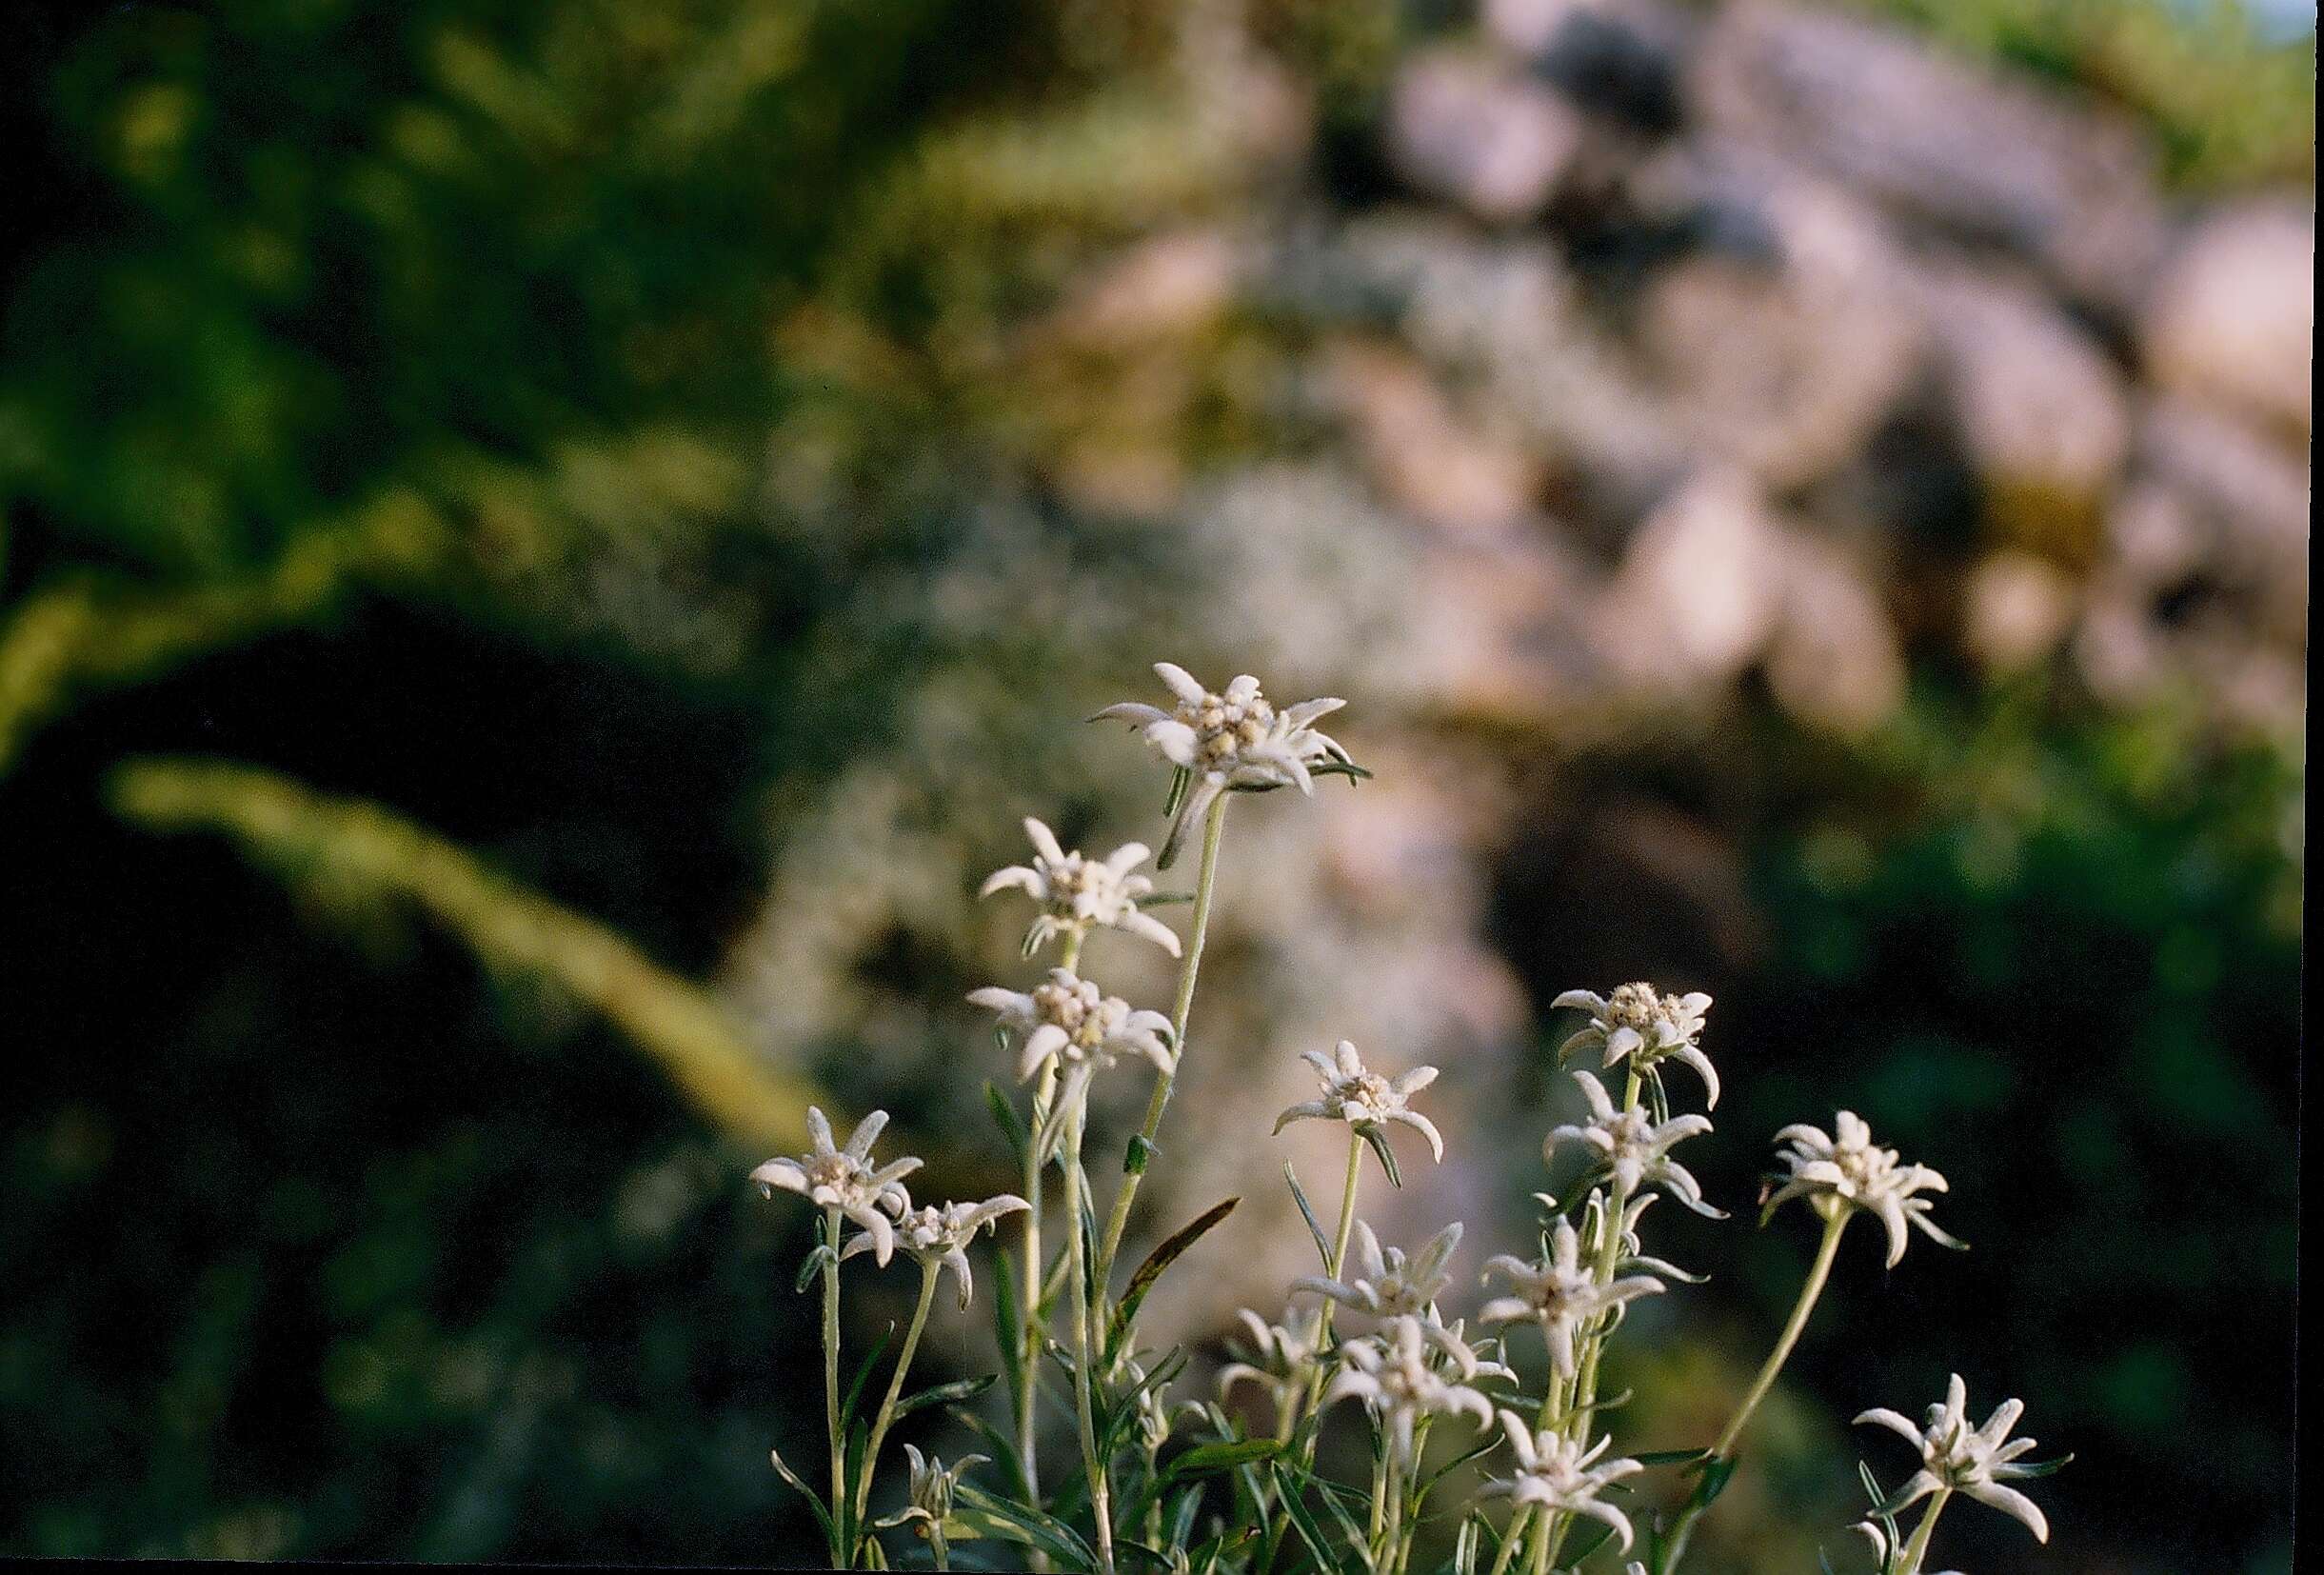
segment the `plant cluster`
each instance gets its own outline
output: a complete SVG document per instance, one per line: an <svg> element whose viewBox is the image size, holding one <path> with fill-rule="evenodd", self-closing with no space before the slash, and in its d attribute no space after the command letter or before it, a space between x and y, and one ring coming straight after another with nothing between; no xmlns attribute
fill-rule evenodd
<svg viewBox="0 0 2324 1575"><path fill-rule="evenodd" d="M888 1567L880 1531L911 1528L941 1570L963 1541L1003 1545L1003 1562L1109 1574L1136 1563L1181 1575L1296 1575L1304 1570L1407 1575L1423 1524L1451 1532L1440 1575L1540 1575L1619 1559L1625 1575L1670 1575L1739 1464L1742 1440L1817 1305L1849 1223L1869 1214L1883 1227L1888 1266L1900 1262L1914 1231L1961 1248L1930 1216L1946 1178L1878 1145L1857 1114L1782 1128L1759 1222L1797 1198L1823 1222L1794 1311L1725 1427L1710 1445L1619 1454L1606 1421L1625 1398L1599 1393L1602 1361L1632 1303L1702 1279L1646 1250L1639 1227L1656 1198L1722 1220L1675 1149L1713 1131L1708 1113L1676 1110L1667 1067L1685 1066L1715 1107L1720 1080L1701 1043L1712 998L1637 983L1557 999L1588 1016L1558 1054L1598 1063L1574 1072L1588 1116L1547 1134L1545 1158L1579 1150L1587 1167L1561 1197L1543 1192L1537 1249L1486 1260L1476 1330L1443 1313L1464 1228L1453 1221L1413 1251L1381 1243L1361 1210L1367 1154L1394 1187L1403 1184L1389 1127L1408 1126L1440 1162L1443 1134L1413 1103L1437 1078L1436 1067L1373 1070L1353 1043L1305 1054L1321 1088L1274 1122L1324 1121L1346 1127L1346 1168L1330 1229L1287 1163L1283 1172L1321 1258L1321 1273L1297 1278L1276 1321L1250 1309L1213 1398L1172 1397L1189 1353L1142 1344L1138 1313L1156 1281L1236 1206L1229 1198L1166 1239L1117 1286L1117 1256L1182 1064L1232 796L1369 774L1315 724L1343 704L1323 698L1277 708L1247 674L1215 692L1165 662L1172 708L1122 703L1098 714L1133 723L1173 769L1161 869L1200 831L1199 871L1185 940L1140 907L1159 904L1139 842L1092 860L1029 819L1034 863L995 872L982 894L1020 888L1038 904L1023 954L1057 946L1060 959L1029 992L998 986L975 990L1030 1097L1024 1109L988 1082L988 1103L1021 1166L1023 1195L919 1206L904 1186L919 1160L872 1158L886 1115L872 1112L841 1146L821 1110L810 1110L811 1153L767 1161L752 1181L808 1198L823 1214L797 1286L822 1287L828 1491L814 1488L776 1453L774 1466L815 1508L836 1567ZM1958 1375L1920 1425L1882 1407L1856 1419L1900 1434L1919 1452L1919 1467L1893 1492L1859 1465L1872 1508L1857 1525L1884 1575L1922 1575L1938 1518L1957 1493L2008 1513L2046 1543L2044 1513L2011 1483L2054 1471L2068 1459L2027 1463L2015 1398L1973 1427ZM963 1309L971 1300L970 1242L1020 1215L1017 1249L998 1248L1002 1286L991 1297L1003 1371L904 1394L941 1274L952 1271ZM864 1252L884 1268L900 1249L921 1268L919 1297L876 1407L864 1405L885 1339L841 1383L842 1267ZM1110 1201L1098 1197L1083 1150L1093 1082L1136 1060L1152 1067L1152 1092ZM874 1521L869 1505L884 1442L901 1417L944 1404L992 1450L945 1464L910 1446L906 1506ZM1085 945L1102 928L1163 947L1181 966L1171 1012L1138 1008L1080 973ZM1318 1455L1325 1428L1356 1428L1371 1464L1368 1483L1337 1480ZM1039 1451L1043 1402L1073 1419L1073 1468L1047 1472ZM1667 1513L1640 1508L1630 1478L1674 1472L1684 1487ZM1005 1381L1010 1425L995 1425L970 1403ZM1538 1336L1544 1359L1529 1379L1519 1364L1521 1329Z"/></svg>

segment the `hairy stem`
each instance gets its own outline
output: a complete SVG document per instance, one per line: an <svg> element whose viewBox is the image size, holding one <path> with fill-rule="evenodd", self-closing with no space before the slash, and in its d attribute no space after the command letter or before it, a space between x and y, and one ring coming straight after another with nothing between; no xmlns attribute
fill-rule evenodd
<svg viewBox="0 0 2324 1575"><path fill-rule="evenodd" d="M1070 1288L1074 1305L1075 1392L1080 1446L1090 1491L1101 1575L1114 1575L1108 1476L1104 1463L1100 1457L1092 1397L1092 1302L1099 1299L1089 1277L1079 1217L1086 1188L1083 1162L1083 1112L1072 1107L1065 1115L1069 1124L1065 1138L1067 1224Z"/></svg>
<svg viewBox="0 0 2324 1575"><path fill-rule="evenodd" d="M1749 1390L1712 1450L1712 1461L1727 1461L1754 1412L1767 1394L1794 1348L1827 1281L1842 1232L1854 1210L1843 1208L1836 1210L1827 1222L1818 1248L1789 1319ZM1705 1506L1691 1500L1660 1550L1653 1575L1668 1575L1677 1569L1695 1524Z"/></svg>
<svg viewBox="0 0 2324 1575"><path fill-rule="evenodd" d="M1953 1490L1949 1487L1940 1487L1931 1501L1928 1508L1901 1553L1897 1575L1917 1575L1938 1517Z"/></svg>
<svg viewBox="0 0 2324 1575"><path fill-rule="evenodd" d="M844 1461L844 1451L840 1420L839 1335L839 1306L840 1292L838 1248L841 1216L839 1208L826 1207L824 1241L831 1254L823 1266L822 1332L830 1474L831 1554L835 1566L846 1567L850 1550L843 1545L841 1529L846 1494Z"/></svg>
<svg viewBox="0 0 2324 1575"><path fill-rule="evenodd" d="M1057 1062L1054 1056L1043 1065L1033 1103L1023 1170L1023 1195L1026 1200L1021 1317L1021 1349L1013 1355L1020 1373L1015 1394L1018 1452L1030 1502L1040 1503L1036 1432L1037 1376L1045 1323L1041 1314L1043 1280L1043 1218L1045 1165L1042 1164L1040 1135L1053 1105L1057 1084ZM1068 929L1061 949L1061 967L1077 969L1083 935L1082 927ZM1039 1549L1030 1550L1038 1568L1045 1566L1045 1555Z"/></svg>
<svg viewBox="0 0 2324 1575"><path fill-rule="evenodd" d="M885 1393L869 1433L857 1485L855 1519L858 1538L867 1538L869 1533L862 1528L867 1524L869 1495L879 1454L926 1322L940 1272L939 1261L929 1258L922 1263L922 1279L917 1301Z"/></svg>
<svg viewBox="0 0 2324 1575"><path fill-rule="evenodd" d="M1112 1209L1097 1258L1097 1280L1102 1297L1110 1282L1110 1274L1144 1167L1144 1155L1156 1137L1173 1087L1177 1057L1182 1057L1210 915L1224 819L1231 794L1221 792L1206 812L1200 872L1195 896L1191 933L1185 944L1172 1015L1174 1069L1159 1073L1139 1135L1138 1159L1128 1166Z"/></svg>

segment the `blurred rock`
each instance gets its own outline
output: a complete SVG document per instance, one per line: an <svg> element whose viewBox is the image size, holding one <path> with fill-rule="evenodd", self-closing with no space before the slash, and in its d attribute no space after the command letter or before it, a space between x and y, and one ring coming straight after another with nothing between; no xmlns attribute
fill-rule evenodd
<svg viewBox="0 0 2324 1575"><path fill-rule="evenodd" d="M1874 587L1835 548L1800 533L1787 540L1780 622L1766 659L1767 680L1777 701L1805 726L1844 735L1859 734L1889 716L1903 693L1904 665L1894 628Z"/></svg>
<svg viewBox="0 0 2324 1575"><path fill-rule="evenodd" d="M1982 486L1988 519L2006 539L2074 561L2087 561L2096 548L2102 505L2124 462L2130 443L2130 417L2121 377L2095 341L2030 286L1959 269L1947 269L1928 277L1923 291L1944 390L1963 448Z"/></svg>
<svg viewBox="0 0 2324 1575"><path fill-rule="evenodd" d="M1405 353L1380 344L1350 341L1333 347L1325 368L1354 426L1377 483L1395 503L1421 519L1456 531L1491 532L1510 526L1525 512L1538 481L1537 469L1522 449L1466 429L1422 365Z"/></svg>
<svg viewBox="0 0 2324 1575"><path fill-rule="evenodd" d="M1043 330L1077 348L1123 348L1154 338L1193 332L1213 321L1229 300L1238 266L1234 247L1225 235L1214 229L1195 229L1162 234L1128 249L1087 278L1050 317Z"/></svg>
<svg viewBox="0 0 2324 1575"><path fill-rule="evenodd" d="M1733 679L1758 655L1775 628L1784 604L1787 550L1757 488L1743 474L1725 469L1704 472L1675 492L1638 530L1616 577L1590 611L1596 641L1616 669L1634 681L1659 688L1690 689Z"/></svg>
<svg viewBox="0 0 2324 1575"><path fill-rule="evenodd" d="M1658 0L1486 0L1481 14L1487 33L1504 48L1528 60L1537 75L1579 108L1645 134L1662 135L1677 131L1683 121L1683 48L1695 30L1690 16Z"/></svg>
<svg viewBox="0 0 2324 1575"><path fill-rule="evenodd" d="M2310 497L2306 466L2251 429L2226 416L2172 399L2152 400L2138 417L2135 463L2142 473L2177 497L2202 544L2202 568L2243 594L2263 633L2304 647L2309 569Z"/></svg>
<svg viewBox="0 0 2324 1575"><path fill-rule="evenodd" d="M1900 283L1902 265L1861 209L1829 187L1787 177L1758 162L1722 162L1704 178L1703 192L1752 216L1748 245L1707 244L1647 277L1636 305L1639 343L1654 386L1664 390L1694 443L1783 488L1828 472L1863 443L1904 389L1922 343L1918 315Z"/></svg>
<svg viewBox="0 0 2324 1575"><path fill-rule="evenodd" d="M2169 389L2229 407L2304 447L2312 431L2314 232L2314 214L2278 202L2238 205L2200 222L2161 272L2138 323L2139 345L2151 374Z"/></svg>
<svg viewBox="0 0 2324 1575"><path fill-rule="evenodd" d="M2063 572L2041 559L2020 551L2005 550L1990 555L1971 572L1965 595L1963 642L1970 654L1992 672L2006 673L2033 665L2051 654L2069 631L2076 606L2073 584Z"/></svg>
<svg viewBox="0 0 2324 1575"><path fill-rule="evenodd" d="M2166 237L2151 153L2132 129L2095 106L2080 105L1944 56L1903 32L1828 11L1746 2L1724 8L1699 46L1693 80L1695 105L1707 125L1821 171L1877 200L1900 216L1980 244L2023 253L2036 260L2068 291L2116 311L2127 311L2142 291Z"/></svg>
<svg viewBox="0 0 2324 1575"><path fill-rule="evenodd" d="M1539 210L1580 150L1583 132L1574 110L1518 72L1484 56L1440 50L1414 58L1398 73L1389 111L1389 151L1395 166L1420 190L1453 201L1479 218L1496 222L1519 221Z"/></svg>

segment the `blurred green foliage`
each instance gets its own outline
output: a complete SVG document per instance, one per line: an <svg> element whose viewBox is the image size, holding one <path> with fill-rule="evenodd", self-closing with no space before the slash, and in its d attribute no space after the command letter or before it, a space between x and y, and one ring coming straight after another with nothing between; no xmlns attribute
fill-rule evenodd
<svg viewBox="0 0 2324 1575"><path fill-rule="evenodd" d="M994 319L1057 283L1088 249L1202 203L1229 150L1186 145L1175 102L1142 80L1168 8L773 0L576 0L557 5L232 0L216 6L19 7L21 94L6 112L18 180L0 350L0 1013L21 1070L1 1119L0 1552L768 1561L810 1545L765 1462L809 1326L787 1283L800 1225L729 1185L750 1159L576 990L471 941L515 914L624 936L658 978L705 974L758 897L784 807L893 733L898 709L979 646L926 611L925 588L980 540L973 506L998 475L1068 536L1015 465L1072 415L1070 388L993 401ZM2031 697L1929 692L1872 754L1840 758L1770 732L1738 757L1775 956L1722 1006L1730 1043L1786 1047L1736 1122L1764 1131L1834 1086L1916 1154L1984 1183L1958 1226L1980 1248L1944 1296L1883 1305L1956 1333L1894 1357L1809 1343L1803 1382L1904 1406L1941 1382L1935 1352L2010 1345L1973 1383L2041 1395L2046 1432L2092 1431L2109 1466L2055 1485L2130 1540L2192 1496L2215 1535L2284 1518L2286 1396L2215 1330L2289 1341L2290 1057L2297 1027L2296 772L2279 758L2203 745L2180 718L2109 720ZM2092 34L2081 7L1913 7L1960 41L2123 86L2194 181L2303 169L2314 82L2187 31ZM284 884L209 837L157 838L111 812L125 759L228 756L472 859L488 900L444 930L356 886L327 844ZM1262 6L1261 34L1354 103L1394 42L1392 9ZM272 777L225 779L210 823L265 805ZM1782 1277L1745 1273L1752 1315L1764 1326ZM1217 401L1203 442L1243 441L1235 410Z"/></svg>

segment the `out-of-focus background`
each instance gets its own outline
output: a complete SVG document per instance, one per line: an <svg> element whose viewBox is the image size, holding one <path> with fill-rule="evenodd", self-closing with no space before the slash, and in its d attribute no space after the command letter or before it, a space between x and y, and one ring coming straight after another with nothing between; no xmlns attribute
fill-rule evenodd
<svg viewBox="0 0 2324 1575"><path fill-rule="evenodd" d="M2118 1572L2287 1570L2312 333L2314 10L2217 0L1186 0L237 1L13 8L0 450L0 1017L15 1069L0 1109L0 1552L801 1563L816 1545L765 1452L820 1448L802 1212L752 1196L744 1169L797 1139L801 1107L889 1108L936 1195L1007 1185L979 1084L1008 1073L963 992L1023 978L1021 908L972 895L1037 812L1072 841L1159 840L1162 777L1135 739L1077 720L1107 700L1155 697L1152 659L1349 700L1339 734L1378 779L1238 807L1191 1058L1138 1224L1149 1238L1230 1192L1246 1202L1152 1314L1210 1356L1236 1305L1272 1309L1307 1253L1279 1166L1330 1184L1329 1134L1265 1127L1308 1085L1294 1053L1352 1037L1379 1063L1443 1067L1426 1101L1453 1146L1375 1212L1390 1241L1466 1220L1465 1265L1525 1241L1542 1131L1571 1112L1549 999L1634 978L1708 991L1727 1096L1690 1158L1734 1223L1653 1219L1671 1256L1718 1278L1640 1310L1623 1372L1630 1445L1700 1443L1748 1377L1797 1286L1812 1226L1749 1220L1773 1129L1846 1106L1956 1184L1938 1214L1975 1251L1849 1249L1737 1482L1698 1541L1705 1571L1854 1567L1855 1450L1895 1480L1897 1447L1844 1425L1868 1405L1917 1410L1955 1369L2077 1463L2042 1485L2051 1548L1997 1516L1947 1516L1947 1565ZM1101 936L1088 966L1113 990L1159 1003L1163 968ZM932 1368L988 1361L983 1307L935 1327ZM859 1331L894 1313L904 1285L863 1277Z"/></svg>

